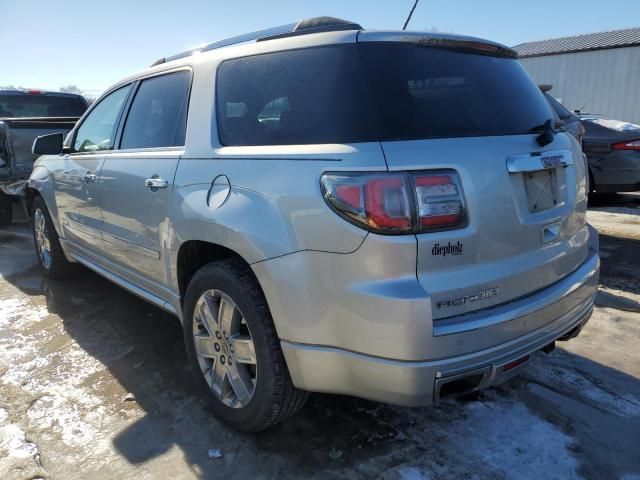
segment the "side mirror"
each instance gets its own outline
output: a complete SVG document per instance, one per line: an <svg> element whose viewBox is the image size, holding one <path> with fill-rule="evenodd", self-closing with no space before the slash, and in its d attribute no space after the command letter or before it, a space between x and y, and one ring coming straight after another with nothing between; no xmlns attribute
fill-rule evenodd
<svg viewBox="0 0 640 480"><path fill-rule="evenodd" d="M32 147L32 153L35 155L53 155L62 153L64 136L63 133L56 133L36 137Z"/></svg>

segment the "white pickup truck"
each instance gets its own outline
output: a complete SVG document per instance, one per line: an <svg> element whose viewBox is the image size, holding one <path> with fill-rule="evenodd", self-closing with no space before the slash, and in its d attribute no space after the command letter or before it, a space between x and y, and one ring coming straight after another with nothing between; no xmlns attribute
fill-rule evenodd
<svg viewBox="0 0 640 480"><path fill-rule="evenodd" d="M32 154L31 147L36 137L47 134L60 132L66 135L72 128L88 107L87 101L81 95L75 94L37 90L0 90L0 226L8 225L12 222L13 203L19 199L25 188L36 156Z"/></svg>

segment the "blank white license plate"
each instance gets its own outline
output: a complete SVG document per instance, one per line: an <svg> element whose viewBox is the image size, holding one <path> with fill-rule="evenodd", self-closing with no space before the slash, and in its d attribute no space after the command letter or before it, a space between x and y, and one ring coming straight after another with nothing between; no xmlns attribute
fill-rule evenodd
<svg viewBox="0 0 640 480"><path fill-rule="evenodd" d="M538 212L554 208L558 203L558 189L555 169L545 169L536 171L524 172L525 186L528 202L528 207L531 212Z"/></svg>

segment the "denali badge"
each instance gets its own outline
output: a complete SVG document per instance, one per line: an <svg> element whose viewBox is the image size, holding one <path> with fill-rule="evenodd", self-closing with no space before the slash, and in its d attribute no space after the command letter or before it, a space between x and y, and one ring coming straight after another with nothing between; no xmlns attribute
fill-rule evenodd
<svg viewBox="0 0 640 480"><path fill-rule="evenodd" d="M469 303L489 298L498 295L499 291L499 287L494 287L489 289L482 291L477 292L470 295L454 298L438 302L437 305L438 308L462 305L466 303Z"/></svg>
<svg viewBox="0 0 640 480"><path fill-rule="evenodd" d="M550 156L542 157L541 160L544 168L553 168L562 167L566 166L563 155L552 155Z"/></svg>
<svg viewBox="0 0 640 480"><path fill-rule="evenodd" d="M432 256L441 256L445 257L448 255L459 255L463 253L463 244L459 241L455 244L451 244L449 241L447 245L441 245L437 242L432 249Z"/></svg>

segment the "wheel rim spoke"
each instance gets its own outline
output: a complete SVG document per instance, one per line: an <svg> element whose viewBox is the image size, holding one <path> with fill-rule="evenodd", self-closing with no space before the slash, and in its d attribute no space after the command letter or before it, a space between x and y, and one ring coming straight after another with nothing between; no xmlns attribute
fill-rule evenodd
<svg viewBox="0 0 640 480"><path fill-rule="evenodd" d="M233 318L237 311L234 304L232 304L229 300L225 298L221 298L220 303L219 309L218 316L219 325L222 331L228 335L230 335Z"/></svg>
<svg viewBox="0 0 640 480"><path fill-rule="evenodd" d="M250 399L252 395L253 386L250 382L250 380L246 380L235 365L227 366L227 378L233 391L236 396L238 401L241 405L247 403Z"/></svg>
<svg viewBox="0 0 640 480"><path fill-rule="evenodd" d="M209 336L213 336L215 331L217 330L217 322L212 309L211 300L206 296L204 296L203 301L200 302L200 318Z"/></svg>
<svg viewBox="0 0 640 480"><path fill-rule="evenodd" d="M255 346L252 340L249 336L234 335L230 340L231 346L232 346L233 358L237 363L246 364L256 364Z"/></svg>
<svg viewBox="0 0 640 480"><path fill-rule="evenodd" d="M226 387L227 370L225 366L219 358L214 363L212 368L213 384L213 388L220 398L224 398L228 390Z"/></svg>
<svg viewBox="0 0 640 480"><path fill-rule="evenodd" d="M214 338L207 336L195 336L195 345L197 354L202 357L209 358L216 358L217 355L214 346Z"/></svg>

